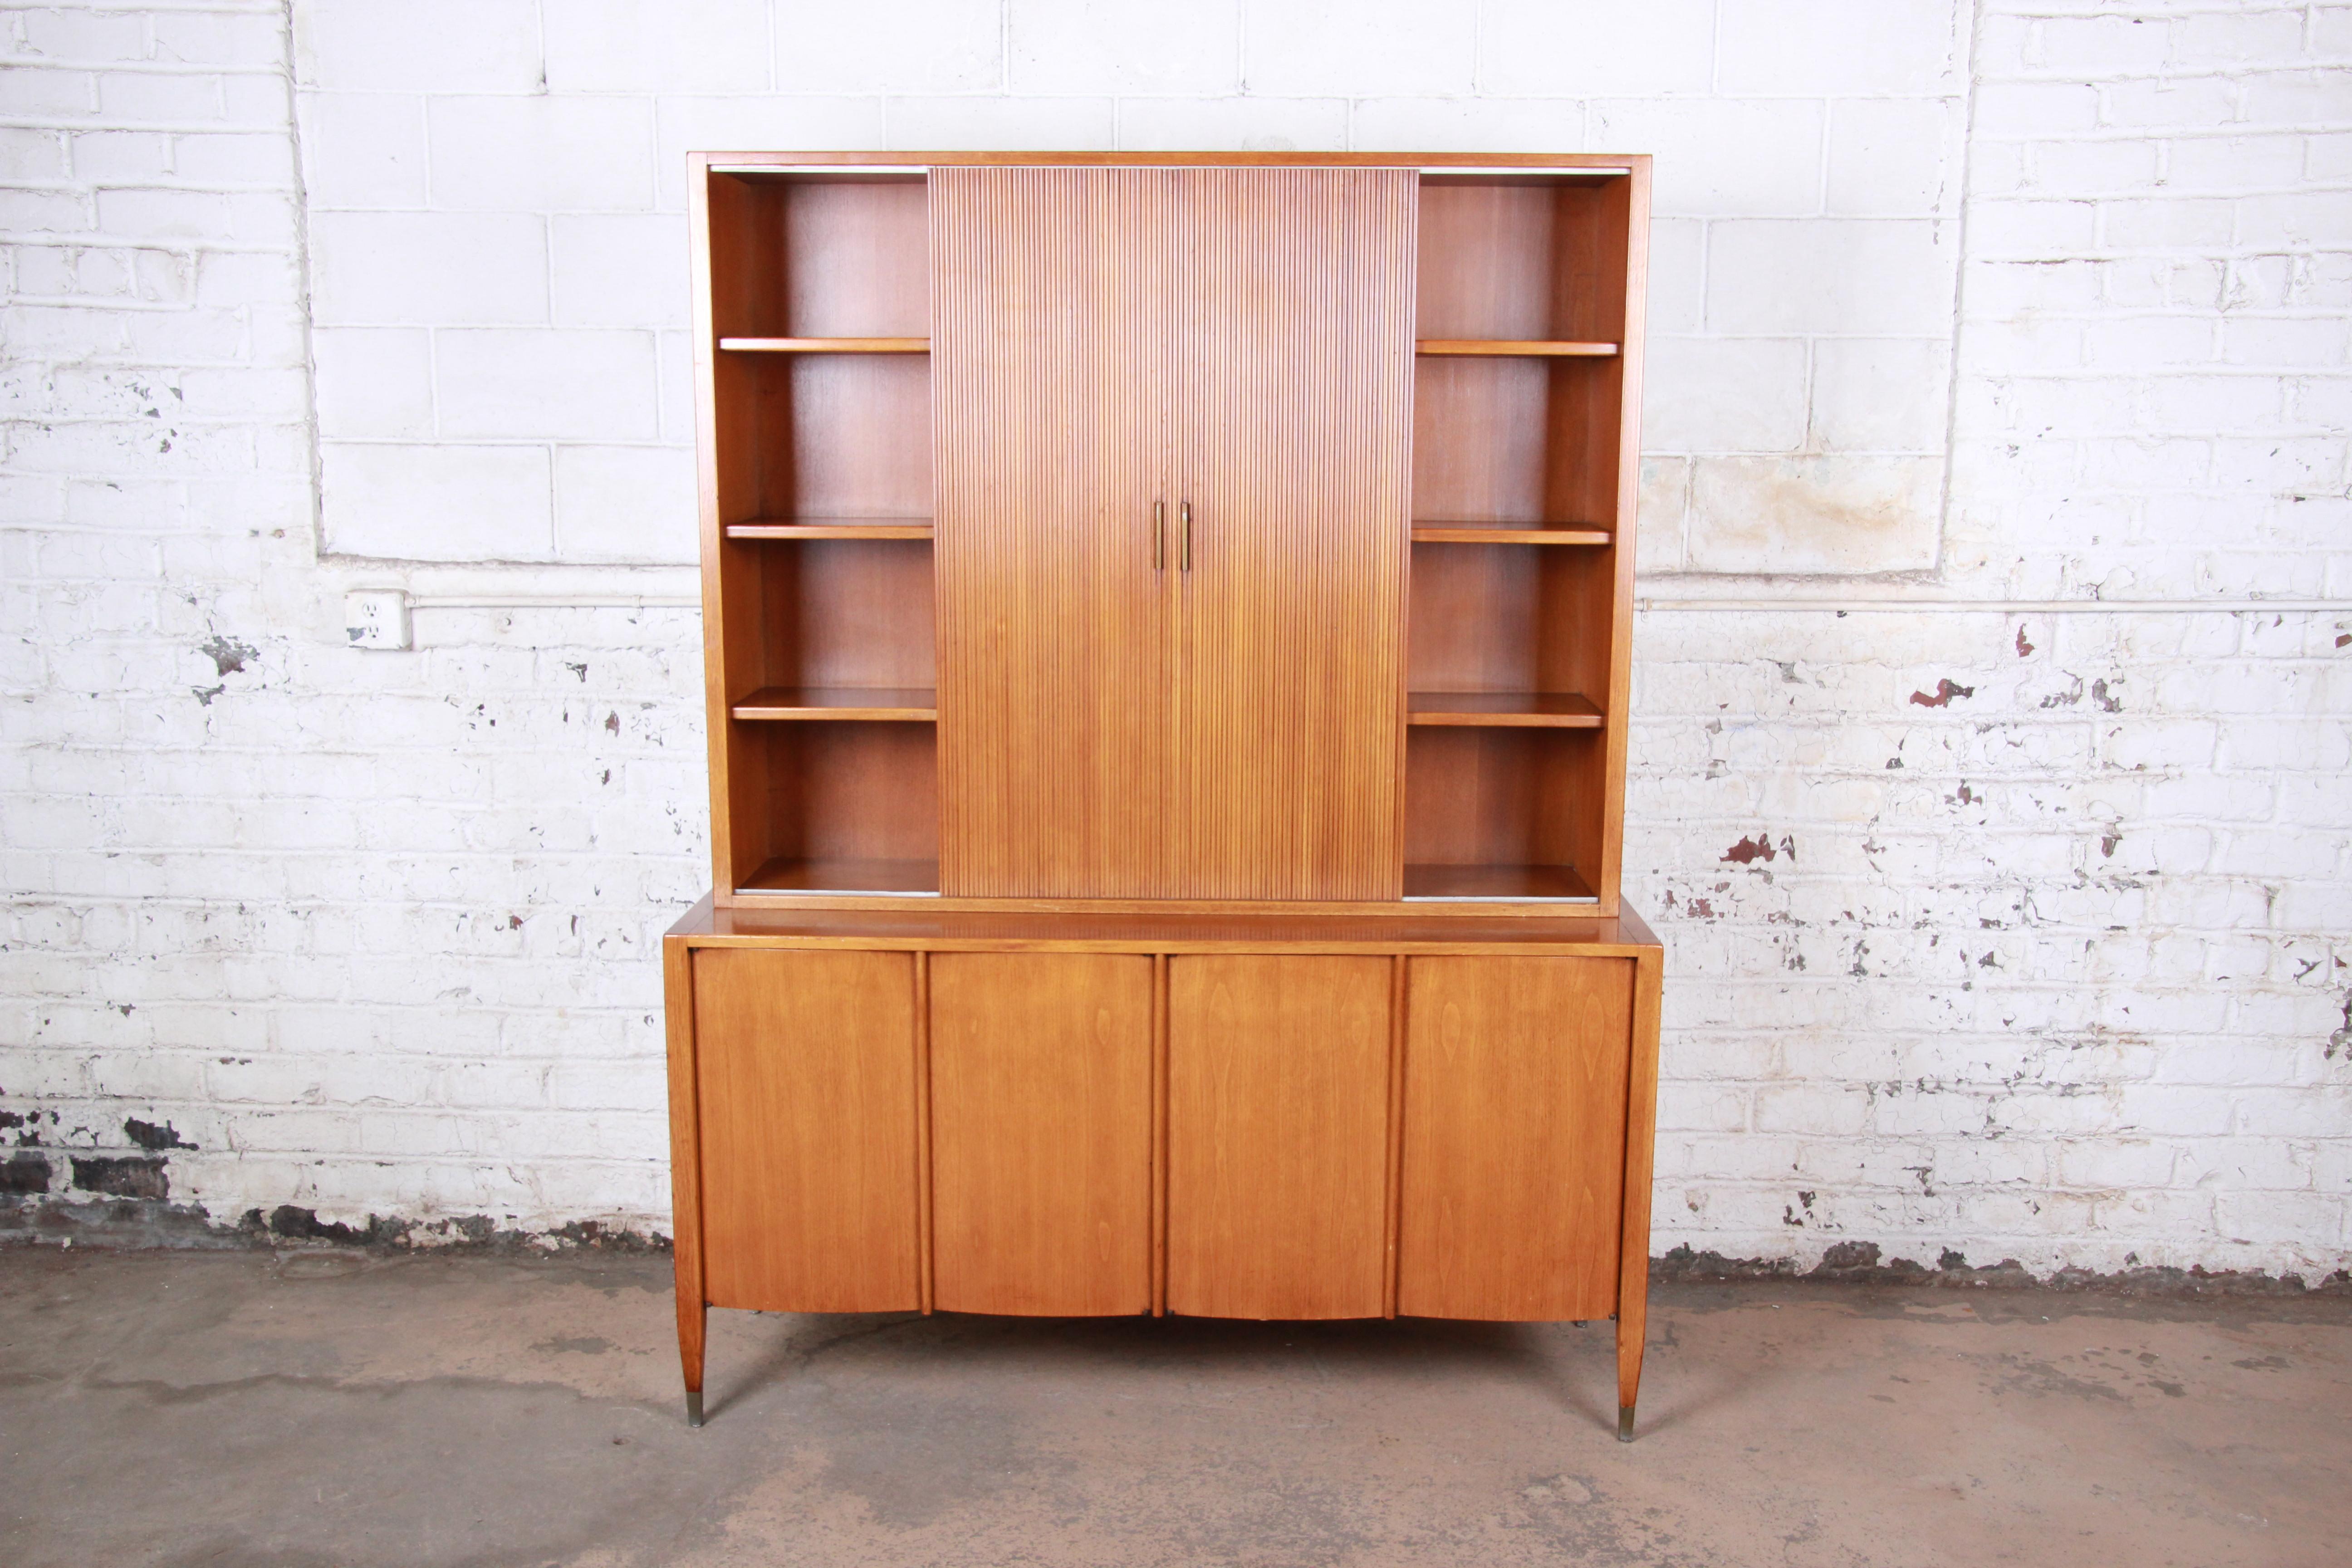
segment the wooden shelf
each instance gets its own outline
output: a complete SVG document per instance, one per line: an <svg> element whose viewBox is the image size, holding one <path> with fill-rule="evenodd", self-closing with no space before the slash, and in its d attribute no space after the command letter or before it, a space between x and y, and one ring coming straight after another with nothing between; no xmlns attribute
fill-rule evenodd
<svg viewBox="0 0 2352 1568"><path fill-rule="evenodd" d="M929 353L929 337L819 338L773 337L719 337L718 346L722 351L738 353L864 354L920 354Z"/></svg>
<svg viewBox="0 0 2352 1568"><path fill-rule="evenodd" d="M1412 725L1598 729L1605 723L1605 715L1588 698L1577 693L1516 692L1413 692L1408 694L1408 722Z"/></svg>
<svg viewBox="0 0 2352 1568"><path fill-rule="evenodd" d="M915 540L929 542L935 534L929 519L803 519L793 521L771 518L760 518L724 525L725 538L739 540Z"/></svg>
<svg viewBox="0 0 2352 1568"><path fill-rule="evenodd" d="M1404 868L1403 896L1406 901L1597 901L1594 892L1573 868L1564 866L1410 864Z"/></svg>
<svg viewBox="0 0 2352 1568"><path fill-rule="evenodd" d="M841 895L939 896L939 872L937 860L833 859L778 858L769 859L736 891L740 894L779 893L817 893Z"/></svg>
<svg viewBox="0 0 2352 1568"><path fill-rule="evenodd" d="M1620 354L1620 345L1614 342L1544 340L1493 340L1429 339L1417 342L1417 353L1427 356L1542 357L1612 357Z"/></svg>
<svg viewBox="0 0 2352 1568"><path fill-rule="evenodd" d="M1415 523L1411 531L1413 543L1481 543L1594 547L1605 547L1613 542L1613 535L1608 531L1559 524L1433 521Z"/></svg>
<svg viewBox="0 0 2352 1568"><path fill-rule="evenodd" d="M929 688L798 688L767 687L754 691L730 706L731 716L737 720L795 721L934 721L937 718L935 689Z"/></svg>

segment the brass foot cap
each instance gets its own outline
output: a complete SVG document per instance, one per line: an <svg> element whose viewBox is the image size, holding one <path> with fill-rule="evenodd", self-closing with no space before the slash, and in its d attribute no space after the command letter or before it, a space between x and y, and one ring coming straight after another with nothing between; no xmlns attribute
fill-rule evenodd
<svg viewBox="0 0 2352 1568"><path fill-rule="evenodd" d="M704 1424L703 1394L699 1391L688 1391L686 1394L687 1425L691 1428L700 1428Z"/></svg>
<svg viewBox="0 0 2352 1568"><path fill-rule="evenodd" d="M1617 1436L1620 1442L1629 1443L1633 1440L1635 1407L1628 1405L1620 1408Z"/></svg>

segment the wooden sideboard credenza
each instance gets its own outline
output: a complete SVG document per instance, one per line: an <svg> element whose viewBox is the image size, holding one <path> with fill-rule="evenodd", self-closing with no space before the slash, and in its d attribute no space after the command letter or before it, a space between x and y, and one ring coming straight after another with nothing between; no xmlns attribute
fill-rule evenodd
<svg viewBox="0 0 2352 1568"><path fill-rule="evenodd" d="M690 1422L700 1425L706 1310L1618 1321L1621 1436L1631 1438L1644 1317L1662 950L1619 898L1648 161L1591 156L696 153L692 186L714 890L665 941L679 1321Z"/></svg>

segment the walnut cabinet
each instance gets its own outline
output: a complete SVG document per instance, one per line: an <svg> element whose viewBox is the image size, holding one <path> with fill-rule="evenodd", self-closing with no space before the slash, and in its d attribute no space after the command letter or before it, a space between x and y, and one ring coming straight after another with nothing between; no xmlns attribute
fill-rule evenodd
<svg viewBox="0 0 2352 1568"><path fill-rule="evenodd" d="M1636 157L697 154L691 162L714 891L667 940L679 1325L691 1418L699 1423L706 1310L1618 1320L1622 1436L1630 1436L1643 1316L1661 952L1619 896L1647 162Z"/></svg>

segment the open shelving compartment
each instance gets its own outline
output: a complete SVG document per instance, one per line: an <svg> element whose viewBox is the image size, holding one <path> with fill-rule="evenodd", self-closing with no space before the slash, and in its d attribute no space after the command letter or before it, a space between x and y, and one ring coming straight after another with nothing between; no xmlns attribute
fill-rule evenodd
<svg viewBox="0 0 2352 1568"><path fill-rule="evenodd" d="M771 894L937 894L939 880L926 182L921 170L844 169L711 170L708 185L710 320L704 323L717 486L715 570L723 635L713 642L713 763L724 769L719 886L740 898Z"/></svg>
<svg viewBox="0 0 2352 1568"><path fill-rule="evenodd" d="M1623 170L1424 171L1421 189L1404 816L1404 895L1410 901L1591 902L1615 888L1615 841L1624 725L1619 551L1631 546L1632 511L1623 469L1629 328L1639 325L1628 284L1634 183Z"/></svg>

